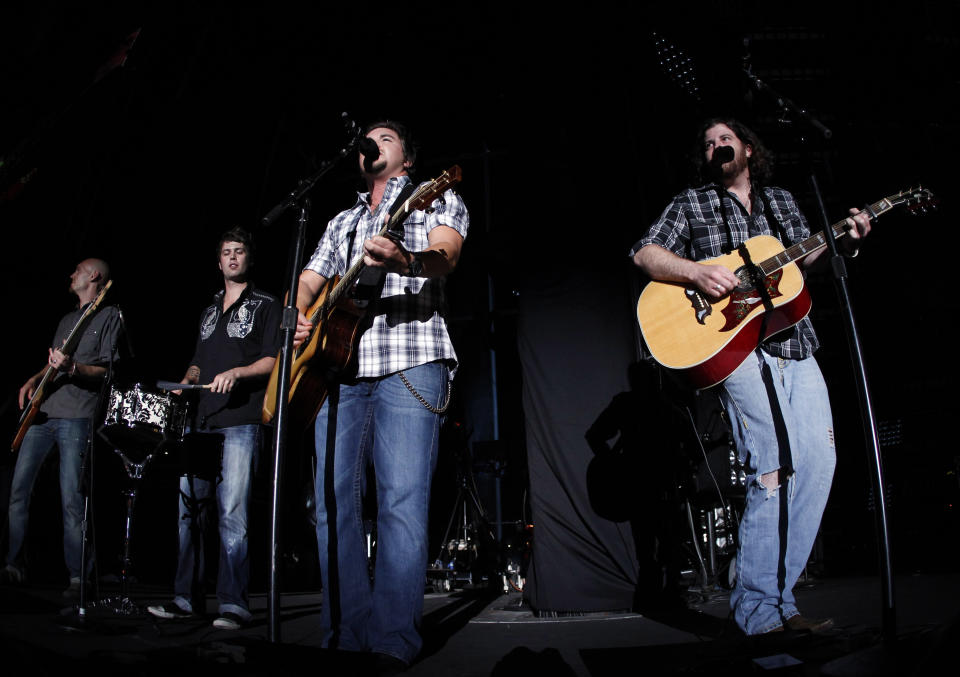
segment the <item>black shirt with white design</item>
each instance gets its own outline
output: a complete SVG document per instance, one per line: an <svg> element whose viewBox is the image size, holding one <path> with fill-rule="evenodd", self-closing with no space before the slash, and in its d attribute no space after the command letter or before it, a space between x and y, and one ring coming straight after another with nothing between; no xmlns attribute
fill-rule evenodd
<svg viewBox="0 0 960 677"><path fill-rule="evenodd" d="M280 347L281 304L276 297L255 288L249 282L238 299L223 312L223 289L217 293L212 304L202 312L196 348L191 363L200 369L199 383L209 384L216 375L233 368L247 366L264 357L276 357ZM198 430L259 423L267 382L265 377L254 379L242 379L235 384L230 393L214 393L204 390L198 392L195 424Z"/></svg>

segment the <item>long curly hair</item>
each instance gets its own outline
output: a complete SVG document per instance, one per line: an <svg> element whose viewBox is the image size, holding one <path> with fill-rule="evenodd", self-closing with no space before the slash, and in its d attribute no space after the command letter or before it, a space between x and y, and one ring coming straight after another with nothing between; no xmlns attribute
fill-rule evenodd
<svg viewBox="0 0 960 677"><path fill-rule="evenodd" d="M743 144L751 146L752 152L748 160L751 182L757 185L768 185L773 174L774 158L772 152L766 148L755 132L737 119L725 117L714 117L706 120L700 125L691 154L696 180L703 184L712 180L706 167L706 161L704 153L704 136L707 130L719 124L723 124L732 130Z"/></svg>

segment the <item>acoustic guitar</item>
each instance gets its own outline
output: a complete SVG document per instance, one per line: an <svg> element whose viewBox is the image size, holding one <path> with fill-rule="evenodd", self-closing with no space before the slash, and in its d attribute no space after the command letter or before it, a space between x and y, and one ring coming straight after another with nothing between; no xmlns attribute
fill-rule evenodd
<svg viewBox="0 0 960 677"><path fill-rule="evenodd" d="M292 418L298 427L305 427L313 421L326 396L327 389L323 373L345 369L354 357L359 339L365 328L366 308L358 305L351 299L349 293L364 267L362 255L344 274L327 280L316 300L305 314L313 325L310 335L293 353L288 401ZM433 180L418 187L414 192L386 222L378 235L387 237L416 210L425 208L445 191L461 180L461 168L455 165ZM262 421L267 424L275 417L282 351L275 362L268 384L262 410Z"/></svg>
<svg viewBox="0 0 960 677"><path fill-rule="evenodd" d="M40 382L22 413L18 425L18 429L11 446L11 452L15 452L19 449L27 430L32 424L47 393L49 384L56 380L58 373L56 367L48 366ZM68 335L60 349L65 355L72 355L81 339L84 328L97 310L114 281L109 280L92 303L88 306Z"/></svg>
<svg viewBox="0 0 960 677"><path fill-rule="evenodd" d="M710 387L724 381L747 357L765 339L800 322L810 311L812 303L797 261L827 246L825 233L820 232L785 249L776 237L762 235L750 238L744 243L752 261L762 277L772 305L769 310L764 307L762 295L754 285L745 259L737 252L701 261L706 264L726 266L741 282L731 293L719 299L710 299L699 290L679 283L652 281L644 289L637 304L637 315L643 337L652 357L661 365L676 372L691 386L698 389ZM901 204L913 212L926 209L933 197L929 190L917 187L890 196L864 208L874 218ZM845 219L831 226L836 239L845 236L849 228Z"/></svg>

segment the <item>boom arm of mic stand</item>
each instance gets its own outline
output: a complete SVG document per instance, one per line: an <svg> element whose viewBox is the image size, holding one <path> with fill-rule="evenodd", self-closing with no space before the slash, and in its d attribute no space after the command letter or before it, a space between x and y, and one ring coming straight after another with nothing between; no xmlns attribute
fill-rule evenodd
<svg viewBox="0 0 960 677"><path fill-rule="evenodd" d="M745 69L744 74L757 90L773 97L776 101L778 106L791 112L815 129L822 135L824 139L831 139L833 135L832 131L815 118L810 115L807 110L796 105L793 101L779 93L763 81L754 75L750 69Z"/></svg>

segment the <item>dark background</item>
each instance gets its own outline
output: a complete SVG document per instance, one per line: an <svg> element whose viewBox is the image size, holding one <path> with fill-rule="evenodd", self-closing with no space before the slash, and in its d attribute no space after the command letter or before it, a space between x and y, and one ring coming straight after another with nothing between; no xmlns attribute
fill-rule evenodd
<svg viewBox="0 0 960 677"><path fill-rule="evenodd" d="M0 33L0 216L11 290L6 305L7 362L0 401L4 430L15 430L17 388L43 365L46 344L70 302L67 277L79 260L94 255L110 262L115 281L110 300L124 309L136 358L131 368L140 380L180 379L192 352L199 313L221 281L214 253L219 233L236 224L256 230L258 285L279 295L285 287L292 218L258 229L259 218L345 146L341 112L362 123L387 116L414 128L421 144L420 179L459 163L472 225L459 269L449 280L451 329L461 360L454 411L456 445L508 459L504 517L518 520L523 501L523 420L515 339L517 299L542 276L629 269L628 248L686 181L686 157L696 122L707 114L734 113L754 128L778 156L777 183L794 191L814 226L820 220L806 179L811 159L831 222L855 207L921 183L940 197L939 212L912 219L901 212L882 218L861 256L848 264L876 417L883 430L899 570L956 568L957 478L953 345L958 304L949 255L956 209L959 11L954 3L916 2L897 14L878 14L873 3L807 3L787 9L757 2L672 3L671 9L614 9L595 3L570 9L491 3L480 9L342 3L95 3L75 8L44 0L7 5ZM876 570L866 450L844 329L833 284L825 277L811 282L822 349L818 355L831 389L841 458L822 534L829 569L838 573ZM172 480L162 467L142 487L140 529L152 536L139 545L141 576L167 580L171 572ZM351 203L360 178L352 156L326 175L315 190L306 248L311 252L328 218ZM834 131L828 142L794 116L786 121L774 97L750 89L743 65ZM98 72L137 28L139 33L124 65L97 77Z"/></svg>

